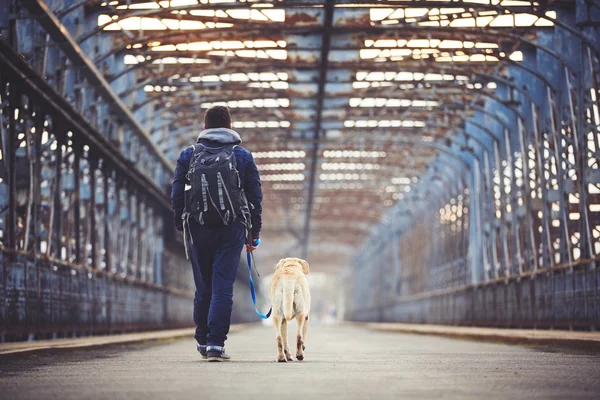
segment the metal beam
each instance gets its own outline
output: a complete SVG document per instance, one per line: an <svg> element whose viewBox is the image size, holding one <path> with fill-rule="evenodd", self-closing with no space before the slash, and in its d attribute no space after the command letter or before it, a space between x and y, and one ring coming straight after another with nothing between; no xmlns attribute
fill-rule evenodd
<svg viewBox="0 0 600 400"><path fill-rule="evenodd" d="M137 133L141 139L167 170L173 171L174 167L171 161L168 160L164 154L154 143L149 134L139 123L133 114L112 89L110 85L94 64L87 56L72 37L67 28L63 25L50 8L43 0L24 0L20 2L32 15L46 31L52 39L64 52L71 61L81 72L95 89L111 104L113 109L133 131Z"/></svg>
<svg viewBox="0 0 600 400"><path fill-rule="evenodd" d="M319 75L319 86L317 98L317 111L315 121L315 130L313 136L314 140L312 148L312 153L309 182L307 205L303 231L302 256L305 260L308 256L308 250L310 230L310 225L313 207L315 186L319 148L321 125L323 114L323 108L327 76L329 52L331 44L331 34L333 22L333 17L336 0L326 0L325 6L324 25L322 40Z"/></svg>
<svg viewBox="0 0 600 400"><path fill-rule="evenodd" d="M3 66L3 73L14 75L28 82L27 90L31 95L43 100L47 103L47 107L53 111L55 115L60 116L67 124L77 131L95 152L112 165L119 169L122 174L146 189L151 194L155 201L168 209L172 208L162 189L158 187L137 169L131 168L131 164L121 155L120 151L99 132L46 82L43 78L36 74L27 64L23 58L16 54L6 41L0 35L0 61Z"/></svg>

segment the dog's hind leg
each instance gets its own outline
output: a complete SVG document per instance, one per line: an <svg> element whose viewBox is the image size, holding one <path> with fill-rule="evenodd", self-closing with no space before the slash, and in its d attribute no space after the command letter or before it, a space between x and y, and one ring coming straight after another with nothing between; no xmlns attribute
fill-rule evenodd
<svg viewBox="0 0 600 400"><path fill-rule="evenodd" d="M308 325L309 321L309 317L307 314L304 319L305 319L303 327L303 350L307 349L306 348L307 334Z"/></svg>
<svg viewBox="0 0 600 400"><path fill-rule="evenodd" d="M288 340L288 324L285 318L285 316L282 320L281 327L281 332L283 340L284 355L285 355L287 361L293 361L290 350L289 351Z"/></svg>
<svg viewBox="0 0 600 400"><path fill-rule="evenodd" d="M297 335L296 358L300 361L304 359L303 351L304 349L304 326L306 322L305 315L298 315L297 319L298 327Z"/></svg>
<svg viewBox="0 0 600 400"><path fill-rule="evenodd" d="M273 316L273 322L276 333L277 353L277 362L286 362L286 358L284 354L284 343L282 335L282 319L284 318L274 315Z"/></svg>

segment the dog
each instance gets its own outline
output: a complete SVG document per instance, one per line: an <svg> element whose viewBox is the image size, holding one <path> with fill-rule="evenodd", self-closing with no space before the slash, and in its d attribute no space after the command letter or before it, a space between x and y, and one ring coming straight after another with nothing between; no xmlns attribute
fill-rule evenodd
<svg viewBox="0 0 600 400"><path fill-rule="evenodd" d="M279 261L274 272L269 291L272 308L272 317L276 333L277 353L277 362L293 361L288 345L287 323L293 319L297 320L298 328L296 344L296 359L300 361L304 359L304 354L309 315L311 303L311 298L307 280L305 276L309 273L309 265L307 261L296 258L286 258Z"/></svg>

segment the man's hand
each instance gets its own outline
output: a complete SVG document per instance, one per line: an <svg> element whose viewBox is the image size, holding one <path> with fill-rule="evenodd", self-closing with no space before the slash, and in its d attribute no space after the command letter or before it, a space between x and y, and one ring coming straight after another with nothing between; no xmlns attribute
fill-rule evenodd
<svg viewBox="0 0 600 400"><path fill-rule="evenodd" d="M258 246L259 246L261 241L260 238L256 238L252 244L252 249L250 249L250 245L246 244L246 252L250 252L256 250Z"/></svg>

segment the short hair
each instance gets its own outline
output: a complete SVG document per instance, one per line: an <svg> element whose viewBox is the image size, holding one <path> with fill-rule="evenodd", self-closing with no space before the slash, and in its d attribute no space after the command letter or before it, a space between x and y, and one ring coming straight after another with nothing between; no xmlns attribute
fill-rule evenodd
<svg viewBox="0 0 600 400"><path fill-rule="evenodd" d="M220 105L216 105L209 108L206 112L204 118L205 129L220 128L230 128L232 122L230 112L227 106Z"/></svg>

